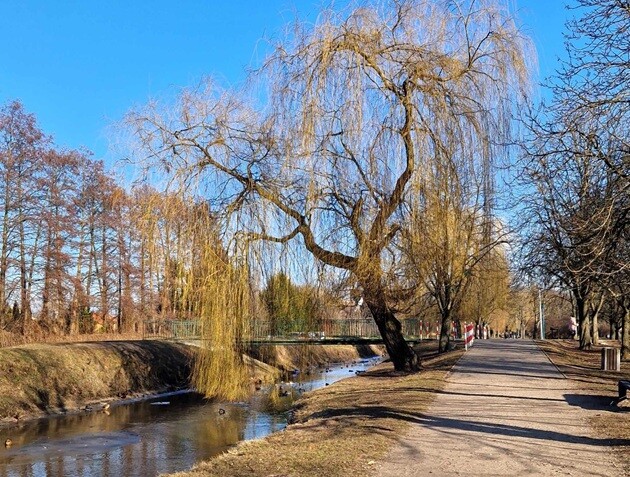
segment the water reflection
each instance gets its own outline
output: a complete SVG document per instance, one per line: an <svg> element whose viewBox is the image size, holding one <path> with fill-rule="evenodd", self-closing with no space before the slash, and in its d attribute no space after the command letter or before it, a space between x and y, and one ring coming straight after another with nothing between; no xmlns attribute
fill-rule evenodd
<svg viewBox="0 0 630 477"><path fill-rule="evenodd" d="M268 393L258 393L249 403L235 404L208 402L199 395L192 393L163 397L136 403L110 407L109 413L95 412L39 420L8 429L0 429L0 443L10 436L14 445L8 449L0 448L0 477L60 477L65 476L144 477L183 470L191 467L197 461L204 460L223 452L241 440L259 438L284 428L287 420L285 409L289 407L291 397L301 389L310 390L349 376L352 371L366 369L372 362L364 361L352 367L336 367L325 373L314 373L308 376L296 376L293 382L281 385L289 392L287 397L275 403L281 406L269 407ZM167 400L169 405L154 405Z"/></svg>

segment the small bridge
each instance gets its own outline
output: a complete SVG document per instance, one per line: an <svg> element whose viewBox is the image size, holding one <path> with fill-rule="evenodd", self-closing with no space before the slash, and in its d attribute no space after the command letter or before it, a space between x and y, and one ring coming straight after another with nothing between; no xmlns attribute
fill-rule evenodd
<svg viewBox="0 0 630 477"><path fill-rule="evenodd" d="M274 330L270 321L252 321L248 342L255 345L270 344L284 345L311 344L319 345L328 344L347 344L354 345L383 344L382 339L375 323L372 319L326 319L318 322L316 327L308 330ZM143 339L161 339L183 341L198 341L203 339L202 324L199 320L152 320L144 322L143 331ZM401 320L404 338L409 342L417 342L428 336L423 335L422 320L412 319Z"/></svg>

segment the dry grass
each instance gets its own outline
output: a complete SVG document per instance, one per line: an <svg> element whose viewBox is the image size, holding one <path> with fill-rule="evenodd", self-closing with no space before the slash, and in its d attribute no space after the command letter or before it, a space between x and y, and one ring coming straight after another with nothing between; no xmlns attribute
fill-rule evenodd
<svg viewBox="0 0 630 477"><path fill-rule="evenodd" d="M619 380L630 380L630 361L623 361L621 365L621 372L605 371L601 370L601 346L594 347L590 350L579 351L577 341L567 340L547 340L537 342L552 361L565 376L575 382L583 393L599 397L603 408L610 412L598 412L591 418L590 423L597 434L608 439L615 439L626 440L630 439L630 409L626 408L617 410L613 407L609 408L606 405L618 395L617 384ZM617 455L626 469L630 469L630 453L627 448L617 450Z"/></svg>
<svg viewBox="0 0 630 477"><path fill-rule="evenodd" d="M190 377L195 349L184 345L156 340L124 341L44 344L40 343L9 347L0 349L0 422L11 424L19 420L75 410L86 405L144 394L191 387ZM281 377L281 370L273 366L282 363L281 369L293 370L299 363L299 350L289 346L276 349L271 365L247 356L245 360L248 376L244 385L250 384L254 389L254 382L272 383ZM305 354L313 359L311 365L354 360L366 354L373 356L379 352L376 346L367 350L351 346L313 346Z"/></svg>
<svg viewBox="0 0 630 477"><path fill-rule="evenodd" d="M448 371L461 355L462 351L455 351L439 357L435 356L432 344L424 343L421 351L430 358L425 360L425 369L419 374L402 374L395 372L388 362L363 375L341 381L331 386L308 394L299 402L295 412L295 424L291 425L283 432L272 435L262 440L243 442L230 452L208 462L199 464L190 471L173 475L178 477L247 476L297 476L312 477L324 475L328 477L360 475L369 475L374 462L383 457L391 447L402 440L410 419L425 410L433 400L437 391L443 388Z"/></svg>
<svg viewBox="0 0 630 477"><path fill-rule="evenodd" d="M109 342L64 344L36 344L0 349L0 421L13 422L20 419L73 410L92 402L140 393L157 392L189 386L190 367L193 351L183 345L157 341L141 341L121 342Z"/></svg>
<svg viewBox="0 0 630 477"><path fill-rule="evenodd" d="M126 341L139 340L143 339L142 333L96 333L71 335L36 333L27 336L0 330L0 348L19 346L28 344L43 343L68 343L91 342L114 341Z"/></svg>
<svg viewBox="0 0 630 477"><path fill-rule="evenodd" d="M383 345L265 345L253 346L248 350L248 354L258 360L262 361L283 371L292 371L296 369L305 369L315 366L321 366L333 363L347 363L357 359L384 355L385 350Z"/></svg>

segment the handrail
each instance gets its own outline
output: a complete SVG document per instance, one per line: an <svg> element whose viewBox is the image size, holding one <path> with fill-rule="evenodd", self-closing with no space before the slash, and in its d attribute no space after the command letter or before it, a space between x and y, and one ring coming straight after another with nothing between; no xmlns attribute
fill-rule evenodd
<svg viewBox="0 0 630 477"><path fill-rule="evenodd" d="M248 333L244 333L251 341L304 340L314 340L348 338L371 339L379 339L380 335L376 323L371 318L361 318L357 319L324 319L301 329L288 327L282 328L277 326L270 320L253 320ZM198 320L176 320L164 319L162 320L147 320L143 322L143 338L148 339L158 338L162 339L183 340L202 339L202 322ZM422 321L415 318L401 320L403 335L408 339L422 338Z"/></svg>

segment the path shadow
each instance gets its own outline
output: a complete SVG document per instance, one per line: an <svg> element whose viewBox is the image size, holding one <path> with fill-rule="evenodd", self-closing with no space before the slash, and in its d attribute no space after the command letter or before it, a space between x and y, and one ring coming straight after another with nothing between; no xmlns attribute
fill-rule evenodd
<svg viewBox="0 0 630 477"><path fill-rule="evenodd" d="M491 422L481 422L450 418L421 413L396 411L385 406L368 406L364 407L346 408L322 411L314 414L308 418L334 418L339 419L346 418L345 425L356 426L357 423L354 418L389 418L401 420L425 427L440 430L459 430L488 435L513 437L553 442L577 444L595 447L613 447L630 446L630 439L617 438L613 439L596 438L587 436L525 427Z"/></svg>
<svg viewBox="0 0 630 477"><path fill-rule="evenodd" d="M565 399L559 399L527 396L523 393L522 395L516 395L494 394L481 391L479 392L462 392L442 390L438 390L416 386L414 387L403 387L398 389L398 392L424 392L447 395L460 396L468 396L482 398L494 398L516 400L534 401L553 402L565 402ZM528 389L534 389L533 387Z"/></svg>

